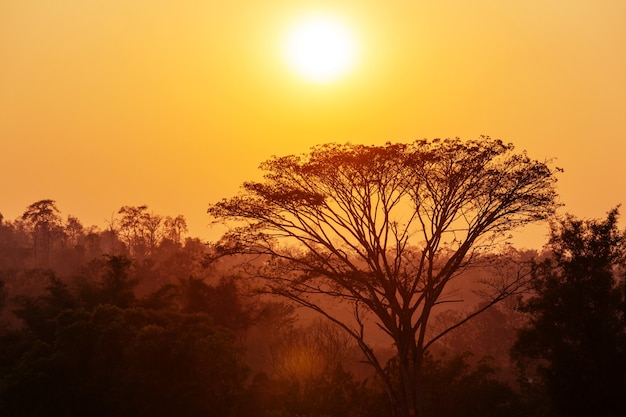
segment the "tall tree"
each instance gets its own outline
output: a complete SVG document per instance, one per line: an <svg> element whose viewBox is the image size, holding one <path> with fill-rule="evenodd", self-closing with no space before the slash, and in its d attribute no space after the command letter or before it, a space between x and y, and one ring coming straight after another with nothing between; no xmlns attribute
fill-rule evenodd
<svg viewBox="0 0 626 417"><path fill-rule="evenodd" d="M125 242L129 253L135 256L145 248L146 244L144 227L143 222L144 218L147 214L148 205L142 205L140 206L123 206L117 213L123 215L119 223L119 231L122 238Z"/></svg>
<svg viewBox="0 0 626 417"><path fill-rule="evenodd" d="M485 136L478 140L463 142L459 138L379 146L328 144L314 147L308 155L275 157L260 165L265 172L263 182L244 182L240 195L210 206L208 212L219 220L241 222L223 237L217 247L226 253L233 252L268 255L268 262L256 273L265 280L267 291L284 296L325 316L339 325L354 338L370 363L384 382L396 416L416 416L420 407L419 395L424 355L431 344L450 329L445 329L427 339L426 332L431 314L444 300L444 290L467 267L477 260L480 251L490 247L510 229L547 218L555 208L555 178L547 163L530 159L525 153L515 153L512 145ZM365 322L367 313L375 318L376 325L390 337L396 349L399 375L389 375L371 345L369 330ZM519 279L503 280L494 289L485 308L517 290ZM347 319L332 308L339 300L351 306L353 320ZM454 327L467 320L469 316L450 326Z"/></svg>
<svg viewBox="0 0 626 417"><path fill-rule="evenodd" d="M165 237L175 243L180 244L181 242L182 235L188 231L187 224L184 216L182 215L175 216L177 217L166 216L164 221L164 225L165 231L164 233Z"/></svg>
<svg viewBox="0 0 626 417"><path fill-rule="evenodd" d="M572 417L585 416L611 417L624 415L623 400L626 391L626 324L623 307L625 298L618 281L624 280L623 270L626 260L626 241L623 233L617 229L618 211L613 209L604 220L580 220L568 215L553 226L549 246L551 256L535 267L533 284L536 295L523 303L522 310L530 315L529 325L520 331L514 350L522 365L530 359L537 363L537 372L547 391L557 415Z"/></svg>
<svg viewBox="0 0 626 417"><path fill-rule="evenodd" d="M77 245L80 239L84 234L85 228L77 217L68 214L65 224L65 231L69 244L73 246Z"/></svg>
<svg viewBox="0 0 626 417"><path fill-rule="evenodd" d="M36 264L42 264L48 267L50 260L50 255L53 249L53 233L61 224L60 212L56 206L56 201L49 199L44 199L29 205L21 218L30 225L32 230L34 254Z"/></svg>

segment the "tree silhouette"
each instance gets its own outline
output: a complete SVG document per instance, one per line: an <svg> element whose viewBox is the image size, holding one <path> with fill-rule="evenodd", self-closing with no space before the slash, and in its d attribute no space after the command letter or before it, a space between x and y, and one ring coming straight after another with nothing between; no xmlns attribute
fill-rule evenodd
<svg viewBox="0 0 626 417"><path fill-rule="evenodd" d="M119 231L122 238L126 244L129 253L134 256L143 255L147 245L146 236L146 231L144 225L145 218L149 215L147 211L148 207L146 204L141 206L123 206L117 213L122 215L120 222Z"/></svg>
<svg viewBox="0 0 626 417"><path fill-rule="evenodd" d="M625 236L617 229L618 213L616 209L609 212L605 220L580 220L568 215L553 226L549 247L551 256L535 268L533 285L537 295L522 304L522 310L530 314L530 324L520 331L515 347L515 352L522 365L529 359L538 361L538 375L546 387L557 414L570 417L592 415L602 417L623 415L623 399L626 392L626 324L623 310L624 296L617 279L622 279L626 258Z"/></svg>
<svg viewBox="0 0 626 417"><path fill-rule="evenodd" d="M36 265L41 263L45 266L49 266L50 257L53 247L53 233L56 228L60 227L61 223L60 213L54 200L48 199L44 199L31 204L23 214L22 219L30 225L32 230L34 254Z"/></svg>
<svg viewBox="0 0 626 417"><path fill-rule="evenodd" d="M514 146L486 137L465 143L458 138L379 146L325 144L314 148L307 155L275 157L260 165L265 172L264 181L244 183L242 194L210 206L208 212L218 220L242 222L223 237L216 247L223 253L242 253L268 255L268 262L255 273L265 279L265 290L288 298L320 313L336 323L352 336L383 381L396 416L414 416L418 414L420 385L424 355L430 345L449 330L470 318L466 317L428 339L426 333L432 312L445 300L444 289L467 267L477 261L480 252L491 247L510 229L547 218L555 208L555 177L547 164L513 152ZM398 375L389 375L371 346L366 318L368 314L374 317L377 325L393 340L397 355ZM515 291L519 284L519 276L493 287L486 308ZM353 320L347 319L334 308L339 301L351 307Z"/></svg>
<svg viewBox="0 0 626 417"><path fill-rule="evenodd" d="M164 231L165 237L175 243L180 244L181 242L182 235L188 231L187 224L185 218L181 215L175 216L177 217L166 216L164 221L165 233Z"/></svg>
<svg viewBox="0 0 626 417"><path fill-rule="evenodd" d="M65 223L65 232L67 236L68 243L74 246L78 244L80 237L84 234L85 230L82 224L78 218L69 214Z"/></svg>

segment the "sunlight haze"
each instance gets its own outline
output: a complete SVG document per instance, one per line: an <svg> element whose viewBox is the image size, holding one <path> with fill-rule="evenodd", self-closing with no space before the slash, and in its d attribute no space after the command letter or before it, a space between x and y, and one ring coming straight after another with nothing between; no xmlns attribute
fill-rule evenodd
<svg viewBox="0 0 626 417"><path fill-rule="evenodd" d="M209 204L237 193L240 183L259 177L258 164L272 156L306 152L313 145L329 142L376 144L439 137L478 138L482 133L512 143L536 159L555 158L555 165L564 168L558 187L565 210L581 217L602 217L609 209L626 201L626 165L624 161L626 133L626 3L622 0L582 1L533 0L521 2L444 0L437 2L326 1L200 2L101 1L3 0L0 7L0 212L10 221L20 216L28 205L43 198L55 199L64 216L75 215L86 225L103 226L121 206L147 204L152 212L164 215L182 214L188 219L190 236L217 239L206 211ZM313 12L335 17L352 35L358 47L358 63L332 82L319 84L295 75L283 56L285 31ZM544 243L541 230L521 244L539 246Z"/></svg>

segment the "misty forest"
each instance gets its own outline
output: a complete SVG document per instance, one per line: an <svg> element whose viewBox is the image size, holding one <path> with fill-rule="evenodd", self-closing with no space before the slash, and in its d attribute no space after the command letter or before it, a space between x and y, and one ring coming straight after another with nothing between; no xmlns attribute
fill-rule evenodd
<svg viewBox="0 0 626 417"><path fill-rule="evenodd" d="M478 140L438 139L375 146L330 143L314 147L306 154L273 157L261 164L259 178L243 184L238 194L207 205L207 221L226 232L212 243L189 235L184 215L156 213L147 206L122 205L103 226L88 226L72 214L59 212L56 201L43 196L15 219L0 217L0 416L366 417L571 417L578 416L617 417L626 414L626 235L619 225L619 207L607 207L603 219L579 219L559 203L557 179L563 172L550 161L540 161L502 141L483 136ZM508 238L528 224L547 224L551 230L542 249L517 249Z"/></svg>

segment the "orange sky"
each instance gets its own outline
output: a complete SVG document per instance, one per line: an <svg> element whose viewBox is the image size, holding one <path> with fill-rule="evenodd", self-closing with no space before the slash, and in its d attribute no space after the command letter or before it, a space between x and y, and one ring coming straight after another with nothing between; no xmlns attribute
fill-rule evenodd
<svg viewBox="0 0 626 417"><path fill-rule="evenodd" d="M525 0L354 1L240 0L223 1L85 0L0 0L0 210L8 220L17 218L30 203L45 198L54 198L64 215L75 214L87 225L102 225L123 205L146 205L161 215L185 214L192 235L215 239L208 226L207 205L237 192L239 184L258 175L257 165L272 155L303 152L315 144L332 141L374 144L437 137L477 138L481 133L510 141L536 158L557 157L557 165L565 169L558 186L567 211L582 217L598 217L617 204L626 202L626 19L625 0ZM353 72L338 82L322 86L305 83L289 71L280 55L281 36L294 20L313 11L323 11L344 20L362 46L361 59Z"/></svg>

